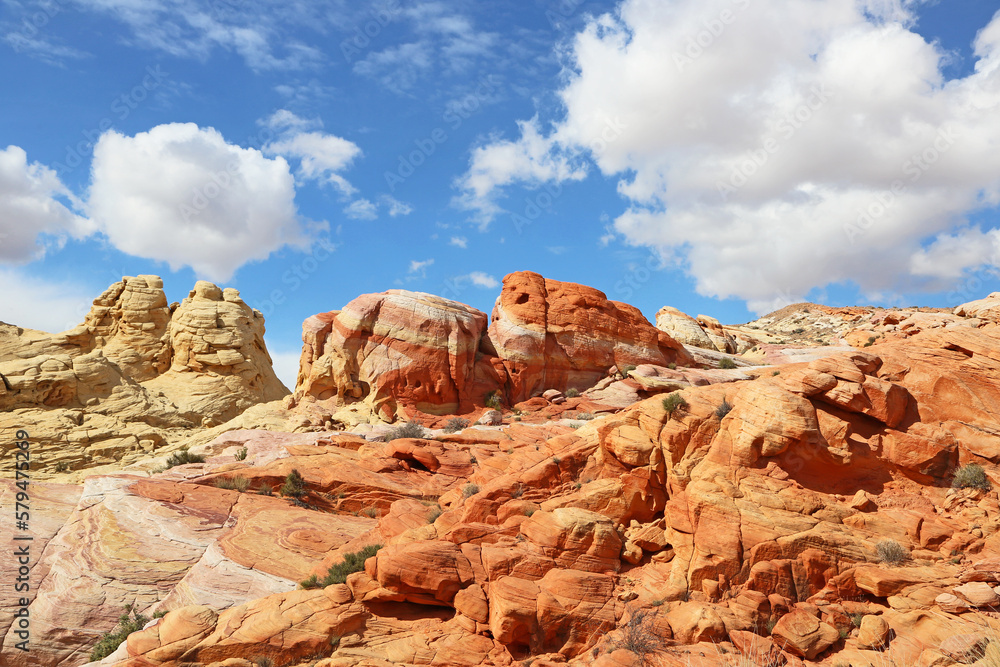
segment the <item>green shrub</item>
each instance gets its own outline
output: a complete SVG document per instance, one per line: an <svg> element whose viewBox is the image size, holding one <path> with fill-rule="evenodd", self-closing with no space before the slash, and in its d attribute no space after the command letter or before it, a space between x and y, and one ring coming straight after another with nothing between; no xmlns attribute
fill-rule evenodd
<svg viewBox="0 0 1000 667"><path fill-rule="evenodd" d="M313 575L299 584L304 588L310 588L325 587L334 584L344 584L348 575L362 571L366 560L375 555L382 545L376 544L365 547L359 551L344 554L343 561L330 567L327 574L322 580Z"/></svg>
<svg viewBox="0 0 1000 667"><path fill-rule="evenodd" d="M718 364L718 368L723 369L734 369L738 367L734 360L728 357L724 357L719 360Z"/></svg>
<svg viewBox="0 0 1000 667"><path fill-rule="evenodd" d="M126 605L124 614L119 617L118 623L114 630L103 634L91 652L90 657L90 662L101 660L114 652L127 639L128 635L141 629L150 620L137 612L132 605Z"/></svg>
<svg viewBox="0 0 1000 667"><path fill-rule="evenodd" d="M674 362L670 362L667 366L670 370L676 370L677 366L678 365Z"/></svg>
<svg viewBox="0 0 1000 667"><path fill-rule="evenodd" d="M679 409L686 409L688 406L687 402L679 392L673 392L663 399L662 403L663 407L667 413L668 417L672 417L674 412Z"/></svg>
<svg viewBox="0 0 1000 667"><path fill-rule="evenodd" d="M306 483L304 479L298 471L293 469L287 476L279 492L283 496L287 496L295 498L299 498L307 493Z"/></svg>
<svg viewBox="0 0 1000 667"><path fill-rule="evenodd" d="M220 478L215 480L214 486L222 489L235 490L242 493L247 491L249 487L250 481L248 478L242 475L235 475L237 476Z"/></svg>
<svg viewBox="0 0 1000 667"><path fill-rule="evenodd" d="M552 458L552 462L557 465L557 466L561 464L562 459L557 456Z"/></svg>
<svg viewBox="0 0 1000 667"><path fill-rule="evenodd" d="M908 559L910 555L908 550L897 541L890 539L882 539L876 545L876 555L880 563L891 565L896 565L900 564Z"/></svg>
<svg viewBox="0 0 1000 667"><path fill-rule="evenodd" d="M243 461L247 458L248 452L248 447L243 447L235 453L234 457L238 461Z"/></svg>
<svg viewBox="0 0 1000 667"><path fill-rule="evenodd" d="M375 518L378 516L378 512L376 508L372 507L369 507L361 510L361 514L370 518Z"/></svg>
<svg viewBox="0 0 1000 667"><path fill-rule="evenodd" d="M974 463L970 463L956 470L953 479L952 486L955 488L974 488L989 491L992 486L982 466Z"/></svg>
<svg viewBox="0 0 1000 667"><path fill-rule="evenodd" d="M629 373L637 368L637 366L633 364L626 364L622 366L621 365L620 370L623 377L627 377Z"/></svg>
<svg viewBox="0 0 1000 667"><path fill-rule="evenodd" d="M873 345L876 341L878 339L874 336L870 336L867 341L864 345L863 347L869 347Z"/></svg>
<svg viewBox="0 0 1000 667"><path fill-rule="evenodd" d="M566 398L571 398L578 397L580 394L579 390L575 388L569 388L565 393Z"/></svg>
<svg viewBox="0 0 1000 667"><path fill-rule="evenodd" d="M473 483L467 483L463 489L463 497L467 498L479 493L480 489L479 486Z"/></svg>
<svg viewBox="0 0 1000 667"><path fill-rule="evenodd" d="M775 370L772 372L772 376L778 376L780 375L780 371L779 370Z"/></svg>
<svg viewBox="0 0 1000 667"><path fill-rule="evenodd" d="M425 428L416 422L411 421L389 431L386 436L387 440L393 440L403 438L423 438L425 435Z"/></svg>
<svg viewBox="0 0 1000 667"><path fill-rule="evenodd" d="M200 455L191 454L187 448L185 448L171 454L166 461L165 468L170 468L175 466L193 463L201 463L205 461L205 457Z"/></svg>
<svg viewBox="0 0 1000 667"><path fill-rule="evenodd" d="M265 484L258 489L257 492L258 495L273 496L274 490L270 485Z"/></svg>
<svg viewBox="0 0 1000 667"><path fill-rule="evenodd" d="M716 407L715 411L715 415L721 420L733 409L733 405L729 403L727 399L723 399L722 403Z"/></svg>
<svg viewBox="0 0 1000 667"><path fill-rule="evenodd" d="M445 433L455 433L463 430L471 425L471 422L467 419L459 417L451 417L443 428Z"/></svg>
<svg viewBox="0 0 1000 667"><path fill-rule="evenodd" d="M484 405L489 408L497 410L502 409L503 405L501 396L499 390L495 390L486 394L484 398Z"/></svg>

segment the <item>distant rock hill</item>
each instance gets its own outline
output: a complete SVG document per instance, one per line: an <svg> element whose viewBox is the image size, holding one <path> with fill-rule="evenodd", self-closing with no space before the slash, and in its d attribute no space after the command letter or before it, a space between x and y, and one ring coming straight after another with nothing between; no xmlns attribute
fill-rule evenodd
<svg viewBox="0 0 1000 667"><path fill-rule="evenodd" d="M282 398L289 393L276 377L263 340L264 317L244 303L237 290L200 281L181 303L168 304L158 276L125 277L98 296L81 326L55 335L0 323L0 438L8 448L17 429L26 429L32 437L39 476L147 457L179 435L192 429L217 425L237 416L253 405Z"/></svg>

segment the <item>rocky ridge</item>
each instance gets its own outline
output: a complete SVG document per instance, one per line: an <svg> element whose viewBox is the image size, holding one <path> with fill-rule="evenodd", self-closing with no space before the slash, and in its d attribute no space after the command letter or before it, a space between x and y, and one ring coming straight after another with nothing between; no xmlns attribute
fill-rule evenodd
<svg viewBox="0 0 1000 667"><path fill-rule="evenodd" d="M512 273L488 327L483 313L427 295L399 292L368 296L304 326L303 368L287 420L310 433L232 429L241 420L263 419L264 405L209 430L215 439L192 449L207 459L152 474L137 469L87 478L85 485L40 485L37 521L45 549L31 573L37 593L30 608L40 648L27 656L2 648L8 664L78 667L128 603L154 619L101 662L102 667L208 667L393 665L748 665L985 665L999 646L994 608L1000 600L1000 500L993 485L1000 477L1000 333L988 302L963 305L951 313L863 314L829 347L758 342L743 354L679 341L594 290ZM350 434L329 419L337 402L424 424L401 432L384 425L358 424ZM377 545L376 553L340 583L303 588L299 583ZM302 475L302 493L279 492L293 470ZM484 413L483 392L500 391L501 409ZM137 364L159 363L154 345ZM958 470L972 482L952 489ZM194 354L185 363L221 362Z"/></svg>
<svg viewBox="0 0 1000 667"><path fill-rule="evenodd" d="M0 437L5 451L13 443L16 429L25 429L32 435L40 476L141 459L194 431L224 423L257 404L278 400L288 393L275 375L263 341L264 317L244 303L237 290L200 281L181 303L167 304L160 277L153 276L124 277L98 297L81 325L56 335L0 323Z"/></svg>

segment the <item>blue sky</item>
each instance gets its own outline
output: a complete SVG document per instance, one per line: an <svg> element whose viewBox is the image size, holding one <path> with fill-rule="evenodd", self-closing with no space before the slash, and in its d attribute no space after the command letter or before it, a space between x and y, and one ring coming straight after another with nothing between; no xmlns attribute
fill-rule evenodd
<svg viewBox="0 0 1000 667"><path fill-rule="evenodd" d="M651 319L664 304L734 323L803 298L835 305L869 304L951 306L1000 288L992 270L1000 256L997 210L1000 175L1000 25L996 2L901 3L890 0L696 0L432 2L260 2L252 0L0 0L0 320L55 331L79 322L94 297L121 275L160 274L170 299L179 301L200 277L235 287L267 316L268 344L287 383L298 353L301 320L316 312L339 308L359 294L398 288L441 294L489 312L504 274L526 268L556 279L585 283L639 307Z"/></svg>

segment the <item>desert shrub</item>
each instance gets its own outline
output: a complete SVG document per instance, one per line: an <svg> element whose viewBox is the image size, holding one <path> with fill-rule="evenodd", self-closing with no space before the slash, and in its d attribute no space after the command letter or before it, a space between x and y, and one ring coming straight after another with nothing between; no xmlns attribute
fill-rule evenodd
<svg viewBox="0 0 1000 667"><path fill-rule="evenodd" d="M378 514L377 509L373 507L369 507L361 510L361 514L370 518L376 518Z"/></svg>
<svg viewBox="0 0 1000 667"><path fill-rule="evenodd" d="M991 484L982 466L974 463L970 463L957 469L954 475L952 485L955 488L973 488L988 491L991 489Z"/></svg>
<svg viewBox="0 0 1000 667"><path fill-rule="evenodd" d="M231 477L226 477L215 480L214 486L222 489L235 490L239 492L246 492L249 487L250 481L248 478L242 475L238 475Z"/></svg>
<svg viewBox="0 0 1000 667"><path fill-rule="evenodd" d="M366 560L375 555L382 545L376 544L365 547L359 551L344 554L343 561L330 567L326 576L322 580L314 575L299 583L302 588L310 588L325 587L334 584L341 584L346 582L346 578L351 574L362 571Z"/></svg>
<svg viewBox="0 0 1000 667"><path fill-rule="evenodd" d="M119 618L117 626L111 631L103 634L92 650L90 657L90 662L101 660L115 651L127 639L128 635L141 629L150 620L137 612L132 605L125 605L125 612Z"/></svg>
<svg viewBox="0 0 1000 667"><path fill-rule="evenodd" d="M486 394L484 398L484 405L489 408L499 410L503 407L502 399L498 390L494 390Z"/></svg>
<svg viewBox="0 0 1000 667"><path fill-rule="evenodd" d="M235 453L234 457L238 461L242 461L246 459L248 454L248 447L243 447Z"/></svg>
<svg viewBox="0 0 1000 667"><path fill-rule="evenodd" d="M272 659L268 657L257 657L251 661L258 667L273 667L274 664Z"/></svg>
<svg viewBox="0 0 1000 667"><path fill-rule="evenodd" d="M258 495L273 496L274 489L269 485L265 484L258 489L257 492Z"/></svg>
<svg viewBox="0 0 1000 667"><path fill-rule="evenodd" d="M469 427L471 424L470 420L459 417L452 417L447 422L443 429L445 433L455 433Z"/></svg>
<svg viewBox="0 0 1000 667"><path fill-rule="evenodd" d="M853 626L859 629L865 614L860 612L855 612L853 613L849 613L848 616L850 619Z"/></svg>
<svg viewBox="0 0 1000 667"><path fill-rule="evenodd" d="M566 398L571 398L578 397L580 394L579 390L575 388L569 388L565 393Z"/></svg>
<svg viewBox="0 0 1000 667"><path fill-rule="evenodd" d="M737 365L734 360L728 357L724 357L719 360L718 364L718 368L723 369L736 369Z"/></svg>
<svg viewBox="0 0 1000 667"><path fill-rule="evenodd" d="M715 408L715 414L720 420L724 418L733 409L733 405L729 403L727 399L723 399L722 403Z"/></svg>
<svg viewBox="0 0 1000 667"><path fill-rule="evenodd" d="M671 363L668 363L667 367L672 370L676 370L677 366L678 365L674 362L669 362Z"/></svg>
<svg viewBox="0 0 1000 667"><path fill-rule="evenodd" d="M298 471L293 469L287 476L279 492L283 496L287 496L295 498L299 498L307 493L307 489L304 479Z"/></svg>
<svg viewBox="0 0 1000 667"><path fill-rule="evenodd" d="M463 497L466 498L470 497L480 492L479 486L473 483L467 483L463 489Z"/></svg>
<svg viewBox="0 0 1000 667"><path fill-rule="evenodd" d="M153 613L152 618L155 619L163 618L168 612L168 610L161 609Z"/></svg>
<svg viewBox="0 0 1000 667"><path fill-rule="evenodd" d="M663 407L667 413L668 417L672 417L674 412L679 409L686 409L688 405L686 401L679 392L673 392L664 398L662 402Z"/></svg>
<svg viewBox="0 0 1000 667"><path fill-rule="evenodd" d="M882 539L876 545L876 555L880 563L891 565L896 565L900 564L908 559L910 555L908 549L895 540L889 539Z"/></svg>
<svg viewBox="0 0 1000 667"><path fill-rule="evenodd" d="M595 415L593 413L584 412L576 414L575 419L587 421L595 419Z"/></svg>
<svg viewBox="0 0 1000 667"><path fill-rule="evenodd" d="M662 637L657 633L654 622L655 612L647 609L638 610L633 609L628 621L620 627L621 637L612 642L612 646L615 650L624 649L637 656L642 664L646 664L652 654L662 651L667 646Z"/></svg>
<svg viewBox="0 0 1000 667"><path fill-rule="evenodd" d="M62 473L70 471L70 467L68 463L64 461L61 461L56 464L55 468L56 472Z"/></svg>
<svg viewBox="0 0 1000 667"><path fill-rule="evenodd" d="M557 456L552 458L552 462L557 465L560 465L562 460L561 459L561 458Z"/></svg>
<svg viewBox="0 0 1000 667"><path fill-rule="evenodd" d="M416 422L411 421L389 431L385 437L389 441L402 438L423 438L426 434L423 426Z"/></svg>
<svg viewBox="0 0 1000 667"><path fill-rule="evenodd" d="M525 488L520 484L518 484L517 488L513 489L511 493L512 498L521 498L525 492Z"/></svg>
<svg viewBox="0 0 1000 667"><path fill-rule="evenodd" d="M780 371L779 370L775 370L772 372L772 376L776 376L780 375Z"/></svg>
<svg viewBox="0 0 1000 667"><path fill-rule="evenodd" d="M628 373L636 369L637 366L633 364L626 364L620 367L622 376L624 377L628 375Z"/></svg>
<svg viewBox="0 0 1000 667"><path fill-rule="evenodd" d="M175 466L193 463L201 463L205 461L205 457L203 456L190 453L188 449L185 448L171 454L166 461L165 468L170 468Z"/></svg>
<svg viewBox="0 0 1000 667"><path fill-rule="evenodd" d="M439 505L430 511L427 517L427 523L432 524L443 514L443 510Z"/></svg>
<svg viewBox="0 0 1000 667"><path fill-rule="evenodd" d="M864 347L869 347L873 345L876 341L877 340L875 336L870 336L867 341L864 345Z"/></svg>

